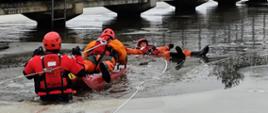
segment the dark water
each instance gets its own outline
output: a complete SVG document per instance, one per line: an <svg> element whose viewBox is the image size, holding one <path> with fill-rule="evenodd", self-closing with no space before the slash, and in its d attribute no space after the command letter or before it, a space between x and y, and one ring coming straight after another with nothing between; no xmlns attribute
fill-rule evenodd
<svg viewBox="0 0 268 113"><path fill-rule="evenodd" d="M160 45L172 42L183 47L193 49L199 49L203 46L209 44L226 44L226 43L235 45L239 44L247 47L256 48L261 46L265 47L267 32L267 13L268 11L266 7L249 7L245 6L218 8L214 2L210 2L197 8L197 12L193 14L175 15L174 8L163 3L159 3L157 7L142 14L141 18L121 19L117 18L115 13L109 11L103 8L91 8L85 9L83 14L67 22L67 29L55 29L62 34L64 38L64 42L75 43L87 43L89 39L93 39L98 36L103 28L110 27L116 31L118 38L125 42L131 41L143 37L147 38L154 44ZM13 42L40 42L44 33L50 30L36 28L36 23L20 15L13 15L11 16L1 16L0 20L1 32L0 41Z"/></svg>
<svg viewBox="0 0 268 113"><path fill-rule="evenodd" d="M137 58L131 55L129 65L128 78L123 83L115 85L102 95L106 95L111 93L120 92L115 95L111 95L111 97L118 97L125 96L134 90L136 85L145 80L146 82L144 91L139 95L146 97L161 95L169 95L198 92L203 91L217 89L230 88L238 85L242 81L244 77L236 72L239 68L254 65L259 65L254 62L258 53L267 50L268 20L268 7L249 7L242 5L235 7L218 8L214 2L210 2L198 7L196 13L175 15L174 8L163 3L159 3L157 7L142 14L141 18L121 19L116 17L116 14L103 8L89 8L84 10L84 14L79 16L72 20L68 21L66 29L56 29L62 34L64 43L85 43L97 37L103 28L110 27L114 29L118 38L128 45L133 47L137 39L143 37L149 40L151 44L158 45L162 45L172 43L179 46L193 50L198 50L206 45L210 44L210 50L209 55L211 63L223 58L229 58L222 62L207 64L203 63L203 60L198 58L189 58L182 69L178 70L174 69L175 63L169 64L168 71L164 74L160 74L165 65L161 59L157 59L144 66L138 65L142 60L146 61L149 59L143 58ZM43 35L49 30L39 29L36 28L36 23L20 15L13 15L9 16L0 16L0 42L40 42ZM242 57L247 60L237 61L242 56L236 57L232 57L240 54L247 54ZM256 52L255 55L248 55L249 52ZM250 58L252 62L246 63ZM260 64L265 64L268 62L263 62ZM242 65L244 61L246 65ZM92 97L100 97L96 95Z"/></svg>

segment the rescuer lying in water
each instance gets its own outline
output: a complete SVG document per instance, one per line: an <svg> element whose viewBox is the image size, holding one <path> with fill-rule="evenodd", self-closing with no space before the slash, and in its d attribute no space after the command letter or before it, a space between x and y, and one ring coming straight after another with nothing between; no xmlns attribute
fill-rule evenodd
<svg viewBox="0 0 268 113"><path fill-rule="evenodd" d="M178 64L183 63L186 57L192 57L190 56L201 57L205 57L209 50L209 47L207 46L205 46L202 50L198 51L191 51L187 49L182 50L179 46L176 46L175 48L176 52L170 52L170 51L174 46L175 45L171 44L165 46L161 46L157 47L153 45L149 45L149 41L144 38L140 38L142 39L139 39L136 46L137 46L135 49L131 48L126 48L128 55L151 55L159 57L162 57L169 61L169 60L177 62Z"/></svg>

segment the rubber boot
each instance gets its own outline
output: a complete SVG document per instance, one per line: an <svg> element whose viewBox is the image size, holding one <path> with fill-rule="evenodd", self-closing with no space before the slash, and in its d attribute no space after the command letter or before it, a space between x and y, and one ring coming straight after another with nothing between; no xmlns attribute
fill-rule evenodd
<svg viewBox="0 0 268 113"><path fill-rule="evenodd" d="M111 79L110 73L107 68L103 62L102 62L98 65L100 66L100 70L102 74L102 78L103 78L105 82L110 83Z"/></svg>
<svg viewBox="0 0 268 113"><path fill-rule="evenodd" d="M181 59L185 59L185 56L182 50L179 46L176 46L175 49L177 53L177 57L179 57Z"/></svg>
<svg viewBox="0 0 268 113"><path fill-rule="evenodd" d="M191 56L200 57L205 57L206 55L209 51L209 46L208 45L204 47L204 48L199 51L193 51L191 52Z"/></svg>
<svg viewBox="0 0 268 113"><path fill-rule="evenodd" d="M172 62L176 62L177 63L176 68L177 70L181 68L184 63L186 57L183 52L181 48L178 46L175 47L176 52L170 52L171 60Z"/></svg>

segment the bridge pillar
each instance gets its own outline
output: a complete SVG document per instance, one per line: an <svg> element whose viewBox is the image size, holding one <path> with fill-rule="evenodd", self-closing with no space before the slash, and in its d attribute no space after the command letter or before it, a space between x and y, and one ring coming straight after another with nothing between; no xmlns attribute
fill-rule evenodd
<svg viewBox="0 0 268 113"><path fill-rule="evenodd" d="M177 13L184 13L191 12L195 12L195 8L200 5L208 1L209 0L176 0L172 1L167 1L165 2L175 7L176 14Z"/></svg>
<svg viewBox="0 0 268 113"><path fill-rule="evenodd" d="M219 7L224 6L236 6L236 2L240 1L241 0L213 0L218 2L218 6L221 6Z"/></svg>
<svg viewBox="0 0 268 113"><path fill-rule="evenodd" d="M37 22L37 27L40 28L51 28L52 25L51 12L34 12L32 13L23 13L23 15ZM54 23L53 27L57 28L61 27L65 27L66 23L66 21L71 19L83 13L83 4L81 3L75 3L77 4L73 4L73 8L69 9L67 9L66 13L66 19L62 19L56 20L52 23ZM55 19L59 18L63 18L64 16L64 10L55 10Z"/></svg>
<svg viewBox="0 0 268 113"><path fill-rule="evenodd" d="M114 12L116 12L118 17L124 17L122 18L132 17L139 17L141 13L147 10L156 6L156 4L157 0L148 0L148 3L131 4L123 5L119 5L103 6L106 8Z"/></svg>

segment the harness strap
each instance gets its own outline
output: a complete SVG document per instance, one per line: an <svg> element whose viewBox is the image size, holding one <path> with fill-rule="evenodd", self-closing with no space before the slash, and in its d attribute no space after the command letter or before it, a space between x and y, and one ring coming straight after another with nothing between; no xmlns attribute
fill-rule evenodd
<svg viewBox="0 0 268 113"><path fill-rule="evenodd" d="M40 78L38 82L40 83L43 78L44 81L45 89L49 89L47 87L46 77L46 73L44 73L38 78ZM42 64L43 69L45 69L44 58L44 56L41 56ZM47 93L48 96L49 92L48 90L47 90L44 91ZM39 86L39 88L40 88L40 87Z"/></svg>
<svg viewBox="0 0 268 113"><path fill-rule="evenodd" d="M100 62L100 60L101 62L106 52L108 46L106 44L104 48L105 48L105 49L98 60L96 61L96 65L94 70L96 70Z"/></svg>
<svg viewBox="0 0 268 113"><path fill-rule="evenodd" d="M64 80L63 73L60 73L61 82L61 86L57 88L52 88L48 89L48 87L46 79L46 72L45 72L40 76L38 78L38 82L37 82L38 84L37 85L38 89L37 87L37 92L41 91L45 91L47 95L49 95L49 91L50 91L54 89L60 89L62 94L64 94L64 90L66 89L64 86ZM40 83L43 79L44 82L45 90L41 90L40 87ZM46 69L44 61L44 56L41 56L42 64L42 68L45 69ZM61 64L61 56L63 55L59 54L58 53L59 63L59 67ZM54 71L53 69L52 71Z"/></svg>
<svg viewBox="0 0 268 113"><path fill-rule="evenodd" d="M63 95L64 93L64 82L63 73L60 73L61 81L61 91ZM59 62L59 66L61 66L61 54L58 54Z"/></svg>

